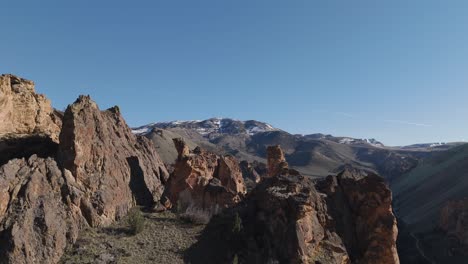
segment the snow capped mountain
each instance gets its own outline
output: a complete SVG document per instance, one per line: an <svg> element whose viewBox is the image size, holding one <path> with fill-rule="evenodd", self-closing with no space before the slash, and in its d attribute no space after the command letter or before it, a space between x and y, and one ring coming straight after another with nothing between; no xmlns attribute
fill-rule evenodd
<svg viewBox="0 0 468 264"><path fill-rule="evenodd" d="M369 139L364 139L367 143L376 147L384 147L384 144L380 142L373 138Z"/></svg>
<svg viewBox="0 0 468 264"><path fill-rule="evenodd" d="M263 132L274 131L280 131L279 129L275 128L269 124L253 120L243 121L226 118L211 118L206 120L176 121L154 123L132 129L134 134L146 134L150 132L155 128L167 129L176 128L190 129L204 136L215 134L246 134L250 136Z"/></svg>
<svg viewBox="0 0 468 264"><path fill-rule="evenodd" d="M372 138L370 139L357 139L353 138L343 137L338 140L338 143L343 144L366 144L371 145L375 147L384 147L384 144Z"/></svg>
<svg viewBox="0 0 468 264"><path fill-rule="evenodd" d="M165 129L180 129L195 132L206 138L213 139L223 135L238 135L253 136L260 133L276 131L283 131L276 128L267 123L253 120L242 121L228 118L211 118L204 120L194 120L184 121L178 120L174 121L153 123L133 129L133 133L145 135L151 132L154 128ZM298 139L313 140L327 140L342 144L351 145L370 145L376 147L385 147L382 143L374 139L358 139L347 137L335 137L331 135L319 134L311 134L309 135L295 135Z"/></svg>

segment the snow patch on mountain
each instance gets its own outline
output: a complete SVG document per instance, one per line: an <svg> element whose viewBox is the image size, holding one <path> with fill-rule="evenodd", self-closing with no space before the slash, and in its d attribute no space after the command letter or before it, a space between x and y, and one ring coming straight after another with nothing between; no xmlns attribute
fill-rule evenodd
<svg viewBox="0 0 468 264"><path fill-rule="evenodd" d="M339 139L338 143L343 144L349 144L347 145L354 144L366 144L371 145L375 147L384 147L384 145L380 142L374 139L359 139L344 137L346 138L343 138Z"/></svg>
<svg viewBox="0 0 468 264"><path fill-rule="evenodd" d="M213 133L224 134L240 134L244 133L252 136L258 133L273 131L279 131L279 129L275 128L269 124L253 120L243 121L226 118L213 118L205 120L195 120L183 121L179 120L168 122L164 122L154 123L132 129L134 134L146 134L150 132L155 128L167 129L170 128L179 128L190 129L204 136L207 136Z"/></svg>

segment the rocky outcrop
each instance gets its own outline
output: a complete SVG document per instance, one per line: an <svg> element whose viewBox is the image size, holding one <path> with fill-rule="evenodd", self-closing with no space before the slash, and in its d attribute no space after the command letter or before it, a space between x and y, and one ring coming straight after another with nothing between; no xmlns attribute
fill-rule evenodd
<svg viewBox="0 0 468 264"><path fill-rule="evenodd" d="M67 244L75 241L78 235L79 228L85 224L84 219L71 208L65 199L66 191L66 183L61 171L54 160L50 158L44 159L34 155L27 159L13 159L0 168L0 245L0 263L56 263L60 258Z"/></svg>
<svg viewBox="0 0 468 264"><path fill-rule="evenodd" d="M325 200L327 204L329 214L333 220L334 229L341 237L351 259L360 263L399 263L396 247L396 241L398 232L396 219L392 211L392 197L391 192L382 178L375 174L368 174L348 167L336 177L330 176L316 184L317 189L321 192L326 194Z"/></svg>
<svg viewBox="0 0 468 264"><path fill-rule="evenodd" d="M124 216L135 203L148 206L152 205L159 201L164 188L163 183L168 179L168 173L148 139L134 136L122 117L117 106L105 111L100 111L96 103L87 96L80 96L77 101L69 106L65 112L63 120L63 126L60 136L60 143L58 153L58 158L65 171L71 175L72 195L72 203L83 211L88 222L91 226L106 225Z"/></svg>
<svg viewBox="0 0 468 264"><path fill-rule="evenodd" d="M203 150L197 146L192 152L182 139L176 138L174 143L178 151L178 159L174 166L174 170L171 175L166 186L165 195L170 202L165 201L166 207L171 204L176 205L182 209L190 207L194 207L210 211L215 210L215 208L223 208L231 206L239 202L246 192L241 170L236 159L231 156L219 156L213 153Z"/></svg>
<svg viewBox="0 0 468 264"><path fill-rule="evenodd" d="M396 247L396 221L391 209L391 192L378 175L364 175L348 169L336 176L330 176L323 181L315 182L301 175L279 174L262 180L243 202L213 219L207 227L199 242L191 248L186 257L193 263L203 263L207 258L216 263L231 263L236 257L240 263L391 263L399 263Z"/></svg>
<svg viewBox="0 0 468 264"><path fill-rule="evenodd" d="M142 137L136 137L124 121L117 106L102 112L88 96L80 96L77 101L69 106L63 116L63 126L58 140L54 141L50 134L35 131L20 131L28 134L8 134L0 140L0 262L15 263L57 263L68 243L74 243L80 229L86 226L105 226L121 218L135 205L151 206L158 203L169 175L150 141ZM25 84L13 89L33 89ZM29 123L27 117L23 123ZM21 123L21 119L12 119Z"/></svg>
<svg viewBox="0 0 468 264"><path fill-rule="evenodd" d="M43 95L35 94L34 82L11 75L0 75L0 138L12 137L16 138L24 136L29 136L33 134L50 137L54 142L58 142L58 138L60 130L60 117L58 112L54 111L49 100Z"/></svg>
<svg viewBox="0 0 468 264"><path fill-rule="evenodd" d="M446 233L447 237L451 238L452 249L456 249L462 248L465 250L456 250L460 253L467 255L468 243L468 198L465 199L449 201L441 208L439 227ZM452 241L454 237L456 241Z"/></svg>
<svg viewBox="0 0 468 264"><path fill-rule="evenodd" d="M260 182L261 178L260 174L256 171L254 167L249 162L244 160L245 161L241 161L239 165L241 169L243 176L244 179L248 179L255 183L256 183Z"/></svg>
<svg viewBox="0 0 468 264"><path fill-rule="evenodd" d="M277 146L271 146L267 147L267 158L268 172L268 176L271 177L287 173L284 171L288 169L288 163L287 163L283 152L279 145L275 145Z"/></svg>
<svg viewBox="0 0 468 264"><path fill-rule="evenodd" d="M260 182L261 178L260 174L256 171L252 164L251 164L247 161L243 160L245 161L241 161L239 165L242 172L243 178L247 189L250 190L254 188L256 184Z"/></svg>

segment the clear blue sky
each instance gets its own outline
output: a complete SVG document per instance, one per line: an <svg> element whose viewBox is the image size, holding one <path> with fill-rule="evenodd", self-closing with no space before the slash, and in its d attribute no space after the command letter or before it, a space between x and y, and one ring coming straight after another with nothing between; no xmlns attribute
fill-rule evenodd
<svg viewBox="0 0 468 264"><path fill-rule="evenodd" d="M1 8L0 72L16 74L35 81L37 90L50 98L56 108L63 109L80 94L90 94L102 109L118 104L131 127L157 121L204 119L213 116L261 120L293 133L328 133L363 138L374 137L389 145L399 145L424 142L468 140L468 1L393 0L389 1L341 1L325 0L289 1L196 0L178 1L79 1L5 1Z"/></svg>

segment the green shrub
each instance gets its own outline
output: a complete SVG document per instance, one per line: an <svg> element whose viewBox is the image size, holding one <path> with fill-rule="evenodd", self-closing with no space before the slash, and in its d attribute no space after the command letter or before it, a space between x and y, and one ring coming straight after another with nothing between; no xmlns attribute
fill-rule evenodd
<svg viewBox="0 0 468 264"><path fill-rule="evenodd" d="M127 216L127 223L132 234L135 235L143 231L145 223L145 219L139 208L135 207L137 208L132 208L129 212Z"/></svg>
<svg viewBox="0 0 468 264"><path fill-rule="evenodd" d="M239 215L237 212L234 218L232 230L233 233L236 234L240 233L242 229L242 220Z"/></svg>
<svg viewBox="0 0 468 264"><path fill-rule="evenodd" d="M179 215L183 213L182 204L180 200L178 200L176 205L175 212L178 216Z"/></svg>

